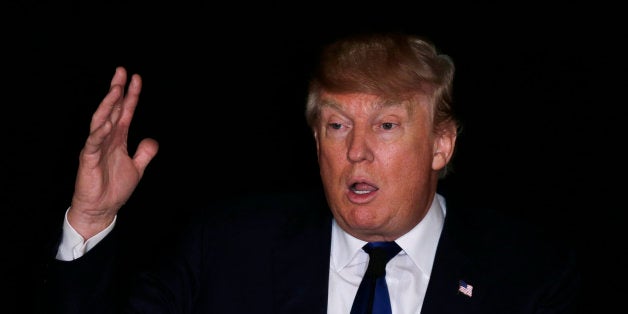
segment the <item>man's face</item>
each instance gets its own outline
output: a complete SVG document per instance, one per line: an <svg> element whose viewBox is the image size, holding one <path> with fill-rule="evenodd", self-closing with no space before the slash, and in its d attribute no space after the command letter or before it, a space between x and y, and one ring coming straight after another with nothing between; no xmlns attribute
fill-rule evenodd
<svg viewBox="0 0 628 314"><path fill-rule="evenodd" d="M320 121L315 130L320 173L330 208L339 225L353 236L366 241L394 240L409 231L422 219L429 208L435 193L439 170L445 166L453 149L453 137L437 136L433 133L431 114L425 98L411 110L410 104L383 104L377 96L365 94L338 94L322 93L322 99L325 104L321 110Z"/></svg>

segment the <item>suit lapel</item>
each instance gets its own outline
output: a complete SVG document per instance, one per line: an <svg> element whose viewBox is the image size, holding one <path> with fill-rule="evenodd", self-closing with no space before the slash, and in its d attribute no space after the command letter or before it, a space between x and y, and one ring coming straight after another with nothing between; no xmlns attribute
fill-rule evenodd
<svg viewBox="0 0 628 314"><path fill-rule="evenodd" d="M455 239L465 238L468 229L456 219L454 210L448 209L448 214L446 218L444 227L439 242L431 275L421 313L423 314L438 313L473 313L483 295L482 287L478 285L477 276L474 272L471 260L460 247L460 243ZM470 296L459 291L461 281L473 287Z"/></svg>
<svg viewBox="0 0 628 314"><path fill-rule="evenodd" d="M306 227L304 231L300 230L302 226L290 228L283 240L278 241L273 258L273 274L275 279L273 287L275 313L317 313L324 314L327 310L329 263L331 236L331 215L324 215L324 219L320 223Z"/></svg>

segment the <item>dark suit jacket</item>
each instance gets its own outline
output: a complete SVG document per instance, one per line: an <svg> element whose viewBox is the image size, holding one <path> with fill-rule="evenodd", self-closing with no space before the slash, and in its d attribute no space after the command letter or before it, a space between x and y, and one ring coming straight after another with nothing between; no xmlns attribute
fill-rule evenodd
<svg viewBox="0 0 628 314"><path fill-rule="evenodd" d="M125 267L124 244L133 240L123 238L116 230L83 257L71 262L55 261L51 255L47 271L46 286L40 301L44 313L112 313L122 304L144 313L325 313L327 304L330 241L332 217L322 196L277 195L243 199L202 211L191 222L177 248L168 250L161 257L165 262L136 278ZM445 224L439 243L422 313L571 313L579 285L574 255L567 247L531 227L490 211L462 208L449 199ZM460 279L473 286L471 298L458 291Z"/></svg>

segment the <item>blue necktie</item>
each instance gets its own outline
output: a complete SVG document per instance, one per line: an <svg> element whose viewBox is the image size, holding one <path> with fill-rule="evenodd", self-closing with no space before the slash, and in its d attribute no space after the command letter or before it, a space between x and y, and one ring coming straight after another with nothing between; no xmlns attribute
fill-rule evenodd
<svg viewBox="0 0 628 314"><path fill-rule="evenodd" d="M391 305L387 285L385 279L385 269L387 262L400 252L401 248L393 241L389 242L369 242L362 249L369 254L369 262L367 270L357 291L351 311L351 314L391 314Z"/></svg>

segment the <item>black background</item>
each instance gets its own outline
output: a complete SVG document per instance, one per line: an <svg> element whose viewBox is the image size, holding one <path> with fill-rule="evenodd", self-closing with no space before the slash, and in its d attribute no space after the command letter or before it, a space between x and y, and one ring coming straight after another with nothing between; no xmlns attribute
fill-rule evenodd
<svg viewBox="0 0 628 314"><path fill-rule="evenodd" d="M131 152L142 137L157 138L161 147L130 202L133 211L121 212L128 223L140 227L136 240L147 242L138 252L148 254L161 238L173 234L188 211L209 199L237 193L309 189L319 186L314 144L303 117L308 74L321 45L345 33L368 30L401 30L425 36L453 59L457 67L453 99L464 124L454 161L455 172L443 182L443 192L463 198L473 205L487 205L524 218L566 237L579 251L586 279L582 313L598 313L615 308L625 293L624 250L625 118L626 26L619 9L597 1L595 5L567 3L462 6L458 4L356 4L356 8L317 4L289 7L268 3L264 5L203 5L197 2L166 4L121 1L87 5L66 1L45 4L26 2L5 4L2 22L3 79L2 94L2 207L4 220L3 259L9 263L3 283L12 288L7 304L17 309L28 300L38 276L30 269L37 246L59 224L71 198L78 154L88 134L91 115L107 91L116 66L121 65L143 77L144 86L129 139Z"/></svg>

